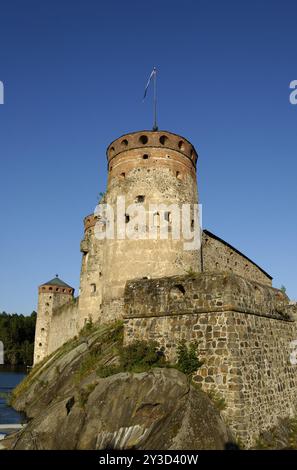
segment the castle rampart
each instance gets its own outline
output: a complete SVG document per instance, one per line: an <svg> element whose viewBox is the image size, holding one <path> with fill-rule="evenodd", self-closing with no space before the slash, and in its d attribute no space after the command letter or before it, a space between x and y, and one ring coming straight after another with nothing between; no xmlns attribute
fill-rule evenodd
<svg viewBox="0 0 297 470"><path fill-rule="evenodd" d="M278 290L229 273L200 273L193 278L181 276L156 280L138 280L127 283L125 294L125 344L136 340L149 339L157 341L170 361L176 360L176 347L183 338L187 342L197 341L197 353L203 364L194 377L195 382L200 385L205 391L215 393L227 403L223 414L238 438L247 446L253 446L261 433L277 425L279 419L296 416L297 399L296 394L297 383L296 366L290 359L292 348L292 341L297 338L297 330L294 318L296 307L289 304L287 296Z"/></svg>

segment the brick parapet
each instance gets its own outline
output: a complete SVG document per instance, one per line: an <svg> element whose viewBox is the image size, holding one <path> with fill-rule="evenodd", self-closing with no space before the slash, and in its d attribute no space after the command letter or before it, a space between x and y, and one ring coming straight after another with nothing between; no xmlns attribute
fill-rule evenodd
<svg viewBox="0 0 297 470"><path fill-rule="evenodd" d="M68 296L73 296L74 294L75 289L70 287L59 286L51 285L41 285L43 286L39 286L38 290L39 294L48 293L70 295Z"/></svg>

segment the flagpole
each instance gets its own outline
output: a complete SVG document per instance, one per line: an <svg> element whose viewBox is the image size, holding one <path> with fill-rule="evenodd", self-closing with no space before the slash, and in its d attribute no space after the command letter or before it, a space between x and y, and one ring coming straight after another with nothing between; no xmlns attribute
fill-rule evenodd
<svg viewBox="0 0 297 470"><path fill-rule="evenodd" d="M147 93L147 91L151 82L152 79L153 81L154 90L153 95L153 114L154 118L153 127L153 131L157 131L158 130L157 121L157 81L156 83L157 77L156 78L157 71L155 66L153 70L150 75L144 91L143 101L145 100Z"/></svg>
<svg viewBox="0 0 297 470"><path fill-rule="evenodd" d="M156 84L157 74L156 68L154 68L155 71L154 76L154 120L153 131L157 131L158 130L157 121L157 88Z"/></svg>

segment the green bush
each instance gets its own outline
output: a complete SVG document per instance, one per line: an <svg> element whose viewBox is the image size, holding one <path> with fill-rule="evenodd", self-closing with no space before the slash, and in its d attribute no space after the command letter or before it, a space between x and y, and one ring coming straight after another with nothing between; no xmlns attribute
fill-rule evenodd
<svg viewBox="0 0 297 470"><path fill-rule="evenodd" d="M90 316L81 330L80 329L79 336L81 337L90 334L94 329L95 331L95 327L94 325L91 317Z"/></svg>
<svg viewBox="0 0 297 470"><path fill-rule="evenodd" d="M196 279L199 274L198 272L193 270L191 266L189 269L185 270L186 276L190 278L191 279Z"/></svg>
<svg viewBox="0 0 297 470"><path fill-rule="evenodd" d="M149 369L152 367L161 367L166 365L165 358L163 352L158 349L158 344L153 341L135 341L129 345L121 348L119 352L120 352L120 369L123 371L141 372Z"/></svg>
<svg viewBox="0 0 297 470"><path fill-rule="evenodd" d="M197 343L193 342L187 345L185 340L182 340L179 344L177 350L177 356L178 358L176 366L178 367L176 368L185 374L189 375L193 374L203 363L198 359L196 351L197 349Z"/></svg>
<svg viewBox="0 0 297 470"><path fill-rule="evenodd" d="M100 365L96 370L96 374L101 378L105 378L118 373L122 371L120 369L118 366L114 365Z"/></svg>

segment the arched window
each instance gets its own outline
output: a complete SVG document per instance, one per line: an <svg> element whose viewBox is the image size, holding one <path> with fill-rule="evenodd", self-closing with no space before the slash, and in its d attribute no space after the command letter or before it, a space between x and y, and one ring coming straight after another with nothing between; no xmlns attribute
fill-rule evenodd
<svg viewBox="0 0 297 470"><path fill-rule="evenodd" d="M185 146L184 148L184 143L181 139L181 141L179 141L178 146L180 150L184 151Z"/></svg>

